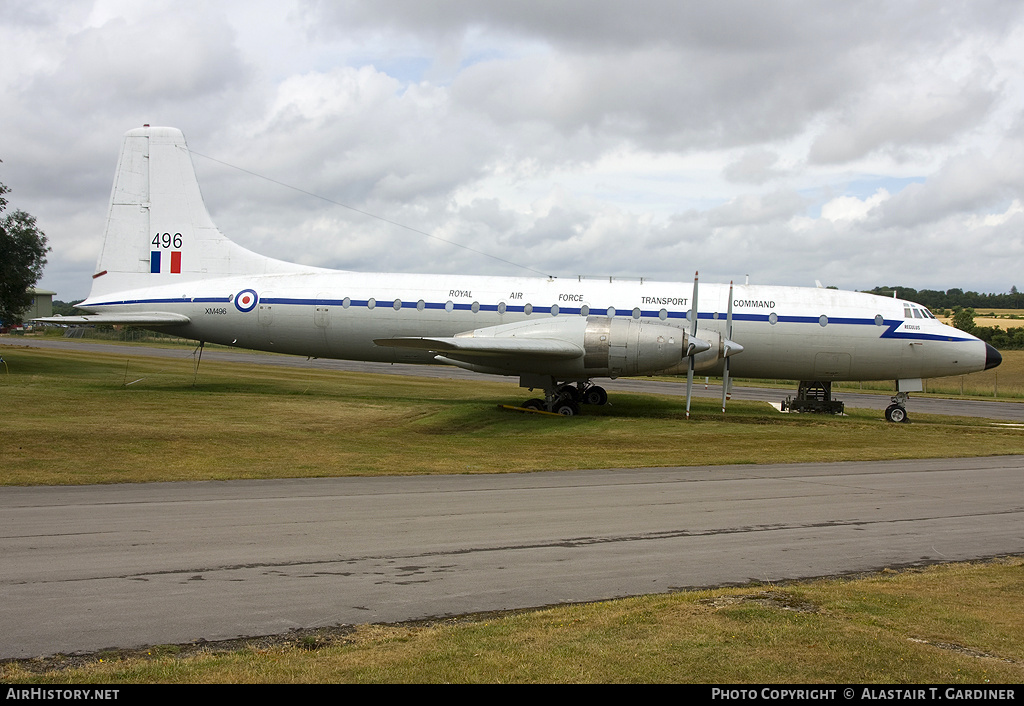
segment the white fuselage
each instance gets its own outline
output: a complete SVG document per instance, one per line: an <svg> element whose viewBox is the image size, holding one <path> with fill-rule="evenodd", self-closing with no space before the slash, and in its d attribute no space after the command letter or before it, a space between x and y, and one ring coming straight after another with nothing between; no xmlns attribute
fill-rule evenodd
<svg viewBox="0 0 1024 706"><path fill-rule="evenodd" d="M386 362L437 363L434 352L375 345L374 339L405 337L448 336L520 321L592 316L631 319L687 330L693 292L692 283L637 280L516 278L455 275L419 275L315 271L304 273L239 276L191 281L90 298L81 307L105 315L158 308L188 316L191 323L159 329L189 338L245 348L309 356ZM982 341L929 317L921 308L904 301L860 293L818 288L736 285L733 292L733 340L743 346L743 352L730 358L732 376L806 380L861 380L923 378L966 373L985 369L986 347ZM698 338L710 331L725 337L729 285L701 284L699 288ZM712 374L721 370L721 357L714 351L697 359L697 369Z"/></svg>

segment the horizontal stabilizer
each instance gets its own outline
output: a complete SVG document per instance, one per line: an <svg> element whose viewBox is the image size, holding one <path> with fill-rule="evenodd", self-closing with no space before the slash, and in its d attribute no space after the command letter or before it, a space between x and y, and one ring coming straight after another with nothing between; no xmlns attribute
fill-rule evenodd
<svg viewBox="0 0 1024 706"><path fill-rule="evenodd" d="M191 321L189 317L181 314L166 312L136 312L134 313L82 315L78 316L56 316L33 319L34 322L71 325L93 324L106 325L161 326L187 324Z"/></svg>
<svg viewBox="0 0 1024 706"><path fill-rule="evenodd" d="M511 337L451 337L441 338L402 337L386 339L375 339L374 343L379 346L416 349L426 351L454 353L461 357L493 357L526 356L553 359L572 359L582 356L584 352L579 346L569 342L555 339Z"/></svg>

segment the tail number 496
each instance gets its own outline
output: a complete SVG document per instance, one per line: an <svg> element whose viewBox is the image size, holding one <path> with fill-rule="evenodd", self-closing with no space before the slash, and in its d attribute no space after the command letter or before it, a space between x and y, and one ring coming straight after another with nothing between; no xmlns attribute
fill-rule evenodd
<svg viewBox="0 0 1024 706"><path fill-rule="evenodd" d="M166 232L161 234L157 233L151 242L154 247L170 249L170 248L181 249L183 240L181 232L172 234Z"/></svg>

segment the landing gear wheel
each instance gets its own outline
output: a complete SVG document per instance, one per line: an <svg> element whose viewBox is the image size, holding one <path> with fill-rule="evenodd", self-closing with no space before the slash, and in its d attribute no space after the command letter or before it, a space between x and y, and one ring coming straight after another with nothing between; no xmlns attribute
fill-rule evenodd
<svg viewBox="0 0 1024 706"><path fill-rule="evenodd" d="M543 400L534 398L528 400L522 404L523 408L532 410L541 411L545 410L545 403Z"/></svg>
<svg viewBox="0 0 1024 706"><path fill-rule="evenodd" d="M908 421L906 410L904 407L898 404L892 404L885 409L885 416L888 421L896 423L904 423Z"/></svg>
<svg viewBox="0 0 1024 706"><path fill-rule="evenodd" d="M575 416L579 415L580 411L579 405L572 401L562 400L555 404L552 410L555 413L564 416Z"/></svg>
<svg viewBox="0 0 1024 706"><path fill-rule="evenodd" d="M583 395L583 402L587 404L600 406L607 404L608 396L604 388L597 386L592 386L585 391Z"/></svg>
<svg viewBox="0 0 1024 706"><path fill-rule="evenodd" d="M559 387L557 391L559 396L563 399L570 400L574 402L580 402L580 392L574 385L566 384Z"/></svg>

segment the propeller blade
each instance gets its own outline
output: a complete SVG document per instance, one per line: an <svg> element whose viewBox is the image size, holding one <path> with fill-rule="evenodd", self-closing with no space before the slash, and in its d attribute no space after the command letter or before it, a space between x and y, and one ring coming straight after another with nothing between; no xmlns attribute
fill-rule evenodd
<svg viewBox="0 0 1024 706"><path fill-rule="evenodd" d="M692 393L693 376L694 370L693 358L691 356L689 363L687 378L686 399L686 408L685 417L688 421L690 417L690 409Z"/></svg>
<svg viewBox="0 0 1024 706"><path fill-rule="evenodd" d="M695 272L692 300L690 328L690 341L693 342L696 336L698 314L697 304L698 284L698 278L699 272ZM685 417L688 421L690 414L694 368L694 354L689 355L687 379L686 400L686 410ZM689 349L693 350L692 344Z"/></svg>
<svg viewBox="0 0 1024 706"><path fill-rule="evenodd" d="M724 363L722 387L722 412L725 413L726 401L728 399L729 379L729 357L728 345L727 343L724 352ZM733 283L731 280L728 297L726 327L726 341L731 341L733 333L732 328L733 288Z"/></svg>

